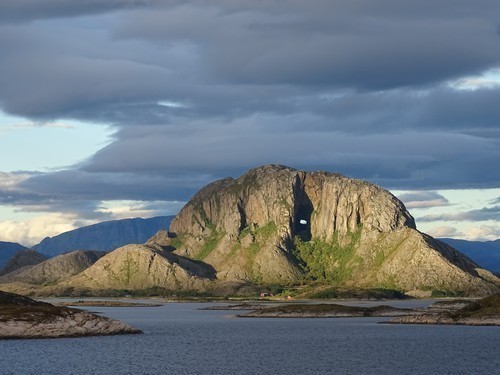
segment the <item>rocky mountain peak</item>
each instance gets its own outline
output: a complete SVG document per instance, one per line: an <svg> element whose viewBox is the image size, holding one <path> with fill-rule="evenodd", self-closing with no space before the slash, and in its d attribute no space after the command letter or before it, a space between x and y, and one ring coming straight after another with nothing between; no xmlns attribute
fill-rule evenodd
<svg viewBox="0 0 500 375"><path fill-rule="evenodd" d="M167 251L208 263L216 270L218 280L251 282L256 284L293 282L306 279L350 287L381 287L408 291L442 289L459 291L471 295L481 295L498 289L500 281L452 248L417 231L414 220L401 201L389 192L373 184L324 171L312 172L298 170L280 165L266 165L251 170L236 179L226 178L207 185L192 198L172 221L169 232L152 239L150 245L156 243Z"/></svg>
<svg viewBox="0 0 500 375"><path fill-rule="evenodd" d="M360 228L382 232L404 227L415 228L414 220L401 202L387 191L369 183L326 172L306 172L280 165L266 165L249 171L237 179L227 178L213 183L200 190L173 221L170 228L174 232L189 232L195 235L201 235L212 225L218 230L222 230L235 237L246 227L255 228L261 227L271 222L275 223L281 236L291 238L298 234L306 239L314 237L330 240L336 235L343 236Z"/></svg>

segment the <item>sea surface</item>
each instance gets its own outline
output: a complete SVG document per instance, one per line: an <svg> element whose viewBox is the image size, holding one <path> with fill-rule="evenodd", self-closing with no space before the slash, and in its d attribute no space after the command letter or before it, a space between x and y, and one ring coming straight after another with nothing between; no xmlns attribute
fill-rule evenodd
<svg viewBox="0 0 500 375"><path fill-rule="evenodd" d="M144 335L54 339L0 341L0 374L244 374L500 374L500 327L431 326L378 324L386 318L296 319L268 318L235 318L236 311L204 311L199 309L209 305L197 303L168 303L161 307L86 308L106 316L122 320L144 331ZM397 306L408 304L398 301Z"/></svg>

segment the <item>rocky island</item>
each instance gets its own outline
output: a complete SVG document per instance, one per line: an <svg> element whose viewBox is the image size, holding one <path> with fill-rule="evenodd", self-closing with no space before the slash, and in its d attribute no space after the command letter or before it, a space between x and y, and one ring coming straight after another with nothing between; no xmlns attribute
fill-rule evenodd
<svg viewBox="0 0 500 375"><path fill-rule="evenodd" d="M391 306L385 305L370 307L349 306L338 304L324 303L326 304L299 304L276 306L264 308L260 308L244 314L239 314L238 317L254 317L277 318L331 318L354 317L391 317L414 314L414 310L408 309L396 308Z"/></svg>
<svg viewBox="0 0 500 375"><path fill-rule="evenodd" d="M442 311L432 312L425 312L418 314L411 314L407 316L398 317L390 322L396 324L429 324L452 325L487 326L500 326L500 294L496 294L479 300L466 302L463 307L461 304L450 304L449 308L445 307Z"/></svg>
<svg viewBox="0 0 500 375"><path fill-rule="evenodd" d="M51 338L130 334L142 333L141 331L121 322L77 309L57 306L18 295L0 291L0 339L43 338Z"/></svg>
<svg viewBox="0 0 500 375"><path fill-rule="evenodd" d="M433 324L487 326L500 326L500 293L476 300L456 300L438 301L425 308L398 308L386 305L382 305L370 307L345 305L333 303L280 304L275 306L255 305L245 305L221 306L216 309L239 310L252 310L236 316L246 318L331 318L354 317L392 317L396 318L386 323L397 324Z"/></svg>
<svg viewBox="0 0 500 375"><path fill-rule="evenodd" d="M144 244L130 244L105 254L93 252L63 254L34 266L4 275L0 279L1 290L22 294L50 296L104 296L145 295L257 296L262 292L278 290L298 298L330 298L342 291L385 291L376 294L402 294L420 297L447 296L483 297L500 292L500 279L453 248L418 230L412 217L402 202L388 191L368 182L324 171L303 171L280 165L266 165L250 170L238 178L225 178L209 184L196 193L172 221L169 230L161 230Z"/></svg>

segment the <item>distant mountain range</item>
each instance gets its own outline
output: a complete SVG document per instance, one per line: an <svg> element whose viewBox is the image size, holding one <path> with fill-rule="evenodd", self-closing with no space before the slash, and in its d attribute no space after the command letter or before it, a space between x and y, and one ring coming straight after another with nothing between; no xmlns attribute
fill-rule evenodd
<svg viewBox="0 0 500 375"><path fill-rule="evenodd" d="M500 273L500 239L492 241L487 241L483 242L479 241L470 241L458 239L444 238L440 238L439 240L448 244L461 252L470 258L482 267L498 274Z"/></svg>
<svg viewBox="0 0 500 375"><path fill-rule="evenodd" d="M32 247L34 250L51 257L70 251L83 250L110 251L122 246L133 243L138 244L142 244L160 230L168 229L173 216L163 216L146 219L137 218L109 221L83 227L52 237L47 237L38 244Z"/></svg>
<svg viewBox="0 0 500 375"><path fill-rule="evenodd" d="M17 243L0 241L0 271L14 255L16 253L22 250L27 250L27 248Z"/></svg>

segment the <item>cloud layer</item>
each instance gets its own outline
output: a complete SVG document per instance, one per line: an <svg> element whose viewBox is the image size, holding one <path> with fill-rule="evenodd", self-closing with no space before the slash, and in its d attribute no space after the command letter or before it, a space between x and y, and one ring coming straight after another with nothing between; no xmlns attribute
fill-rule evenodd
<svg viewBox="0 0 500 375"><path fill-rule="evenodd" d="M90 219L100 217L99 202L117 200L168 202L187 200L198 188L218 177L236 176L259 164L278 163L306 169L323 169L373 181L391 189L487 188L500 186L500 105L500 74L500 26L498 1L422 1L411 4L395 1L314 1L254 2L240 0L208 2L201 1L103 0L76 3L61 1L8 0L0 3L0 106L3 111L35 121L72 120L109 124L115 128L114 141L87 159L62 171L30 173L21 179L11 174L10 185L0 184L0 204L15 206L27 211L60 212ZM446 205L447 201L437 194L406 199L410 208ZM476 212L477 217L495 213Z"/></svg>

